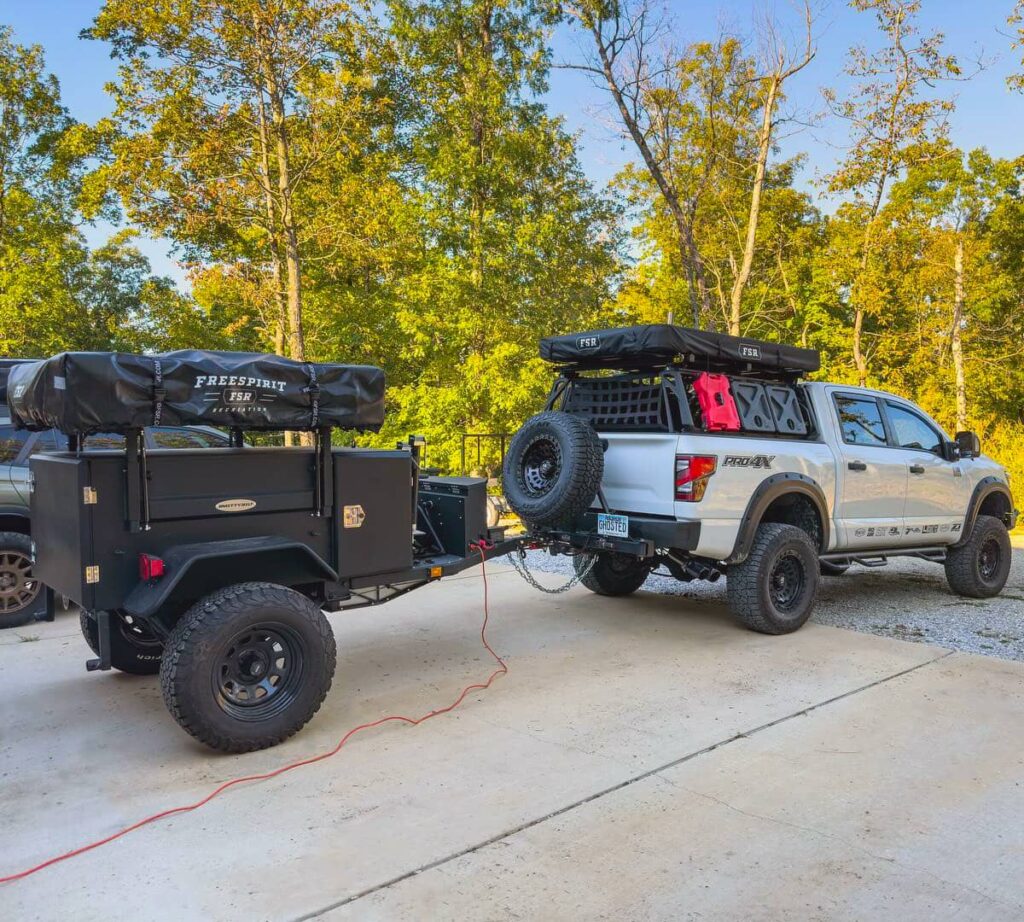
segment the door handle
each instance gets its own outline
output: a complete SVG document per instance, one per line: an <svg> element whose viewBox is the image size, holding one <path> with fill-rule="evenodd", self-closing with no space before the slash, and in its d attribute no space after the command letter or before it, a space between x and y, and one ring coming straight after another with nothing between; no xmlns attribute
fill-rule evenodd
<svg viewBox="0 0 1024 922"><path fill-rule="evenodd" d="M909 466L909 470L911 474L924 474L925 470L924 466L913 464Z"/></svg>
<svg viewBox="0 0 1024 922"><path fill-rule="evenodd" d="M852 461L848 463L848 469L855 471L867 471L867 463L860 461Z"/></svg>

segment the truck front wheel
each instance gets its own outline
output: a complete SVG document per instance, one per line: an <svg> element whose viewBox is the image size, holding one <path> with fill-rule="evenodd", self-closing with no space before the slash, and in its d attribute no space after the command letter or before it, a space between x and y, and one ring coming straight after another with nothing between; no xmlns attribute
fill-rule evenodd
<svg viewBox="0 0 1024 922"><path fill-rule="evenodd" d="M109 615L111 658L111 666L124 673L138 675L154 675L159 672L163 645L160 640L143 625L124 615L111 611ZM100 655L98 622L84 609L80 611L80 627L84 638L95 655Z"/></svg>
<svg viewBox="0 0 1024 922"><path fill-rule="evenodd" d="M336 663L336 646L332 629L318 606L300 593L278 585L254 582L230 586L201 599L181 618L166 643L160 671L164 702L179 724L196 739L217 750L236 753L266 748L280 743L301 729L318 711L330 687Z"/></svg>
<svg viewBox="0 0 1024 922"><path fill-rule="evenodd" d="M817 551L809 535L795 526L777 523L762 523L758 528L748 557L741 563L729 566L727 573L727 595L729 607L734 616L748 628L763 633L777 635L795 631L807 621L811 614L820 578Z"/></svg>
<svg viewBox="0 0 1024 922"><path fill-rule="evenodd" d="M613 553L603 553L598 555L591 568L580 581L583 586L595 593L607 596L621 596L633 593L643 585L650 571L650 567L644 561L628 555ZM578 574L590 563L586 556L575 556L574 566Z"/></svg>
<svg viewBox="0 0 1024 922"><path fill-rule="evenodd" d="M1007 530L1002 521L992 516L979 515L968 539L963 545L948 551L945 562L945 571L949 587L959 595L976 598L986 598L996 596L1005 585L1010 571L1012 548Z"/></svg>

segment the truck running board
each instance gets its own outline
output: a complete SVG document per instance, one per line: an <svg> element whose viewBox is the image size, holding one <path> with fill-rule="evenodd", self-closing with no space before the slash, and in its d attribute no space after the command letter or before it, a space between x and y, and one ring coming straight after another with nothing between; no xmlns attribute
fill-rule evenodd
<svg viewBox="0 0 1024 922"><path fill-rule="evenodd" d="M911 557L925 560L936 563L944 563L946 555L946 548L941 546L928 547L885 549L860 554L845 552L826 553L819 556L819 560L827 563L841 565L859 564L866 567L879 567L887 565L889 557Z"/></svg>

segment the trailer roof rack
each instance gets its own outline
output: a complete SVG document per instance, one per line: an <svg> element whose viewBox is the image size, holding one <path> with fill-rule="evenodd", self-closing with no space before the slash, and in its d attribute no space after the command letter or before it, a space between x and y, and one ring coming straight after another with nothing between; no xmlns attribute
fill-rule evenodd
<svg viewBox="0 0 1024 922"><path fill-rule="evenodd" d="M539 356L560 366L564 373L599 369L642 370L661 368L670 365L692 369L761 378L791 380L820 369L820 357L818 351L742 337L737 337L666 324L653 324L566 334L541 339Z"/></svg>

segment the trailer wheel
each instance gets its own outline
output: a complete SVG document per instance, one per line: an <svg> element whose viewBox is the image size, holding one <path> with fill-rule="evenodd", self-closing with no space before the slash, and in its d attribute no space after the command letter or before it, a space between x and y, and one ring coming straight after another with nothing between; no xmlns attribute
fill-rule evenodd
<svg viewBox="0 0 1024 922"><path fill-rule="evenodd" d="M598 491L602 479L604 460L601 442L592 426L585 419L562 412L548 411L536 415L527 421L512 439L503 465L503 485L509 505L529 525L542 526L567 525L586 512Z"/></svg>
<svg viewBox="0 0 1024 922"><path fill-rule="evenodd" d="M646 562L629 555L614 553L601 553L589 571L580 581L583 586L596 594L608 596L622 596L631 594L642 586L650 572L650 568ZM589 562L585 556L577 555L574 559L574 566L578 574Z"/></svg>
<svg viewBox="0 0 1024 922"><path fill-rule="evenodd" d="M300 593L278 585L252 582L229 586L198 601L179 621L166 644L160 671L164 702L179 724L196 739L217 750L234 753L252 751L276 745L300 730L318 711L330 687L337 659L334 635L320 607Z"/></svg>
<svg viewBox="0 0 1024 922"><path fill-rule="evenodd" d="M111 666L124 673L138 675L155 675L160 671L163 643L142 624L118 612L110 612ZM100 656L98 624L83 608L80 612L80 625L83 636L94 654Z"/></svg>
<svg viewBox="0 0 1024 922"><path fill-rule="evenodd" d="M0 629L22 626L34 619L34 605L42 585L32 578L31 570L32 558L32 544L29 536L18 532L0 532Z"/></svg>
<svg viewBox="0 0 1024 922"><path fill-rule="evenodd" d="M759 524L749 556L741 563L732 565L727 570L727 597L730 610L739 621L752 630L767 634L791 633L801 627L811 615L819 582L819 564L816 547L806 532L794 526L771 522Z"/></svg>

